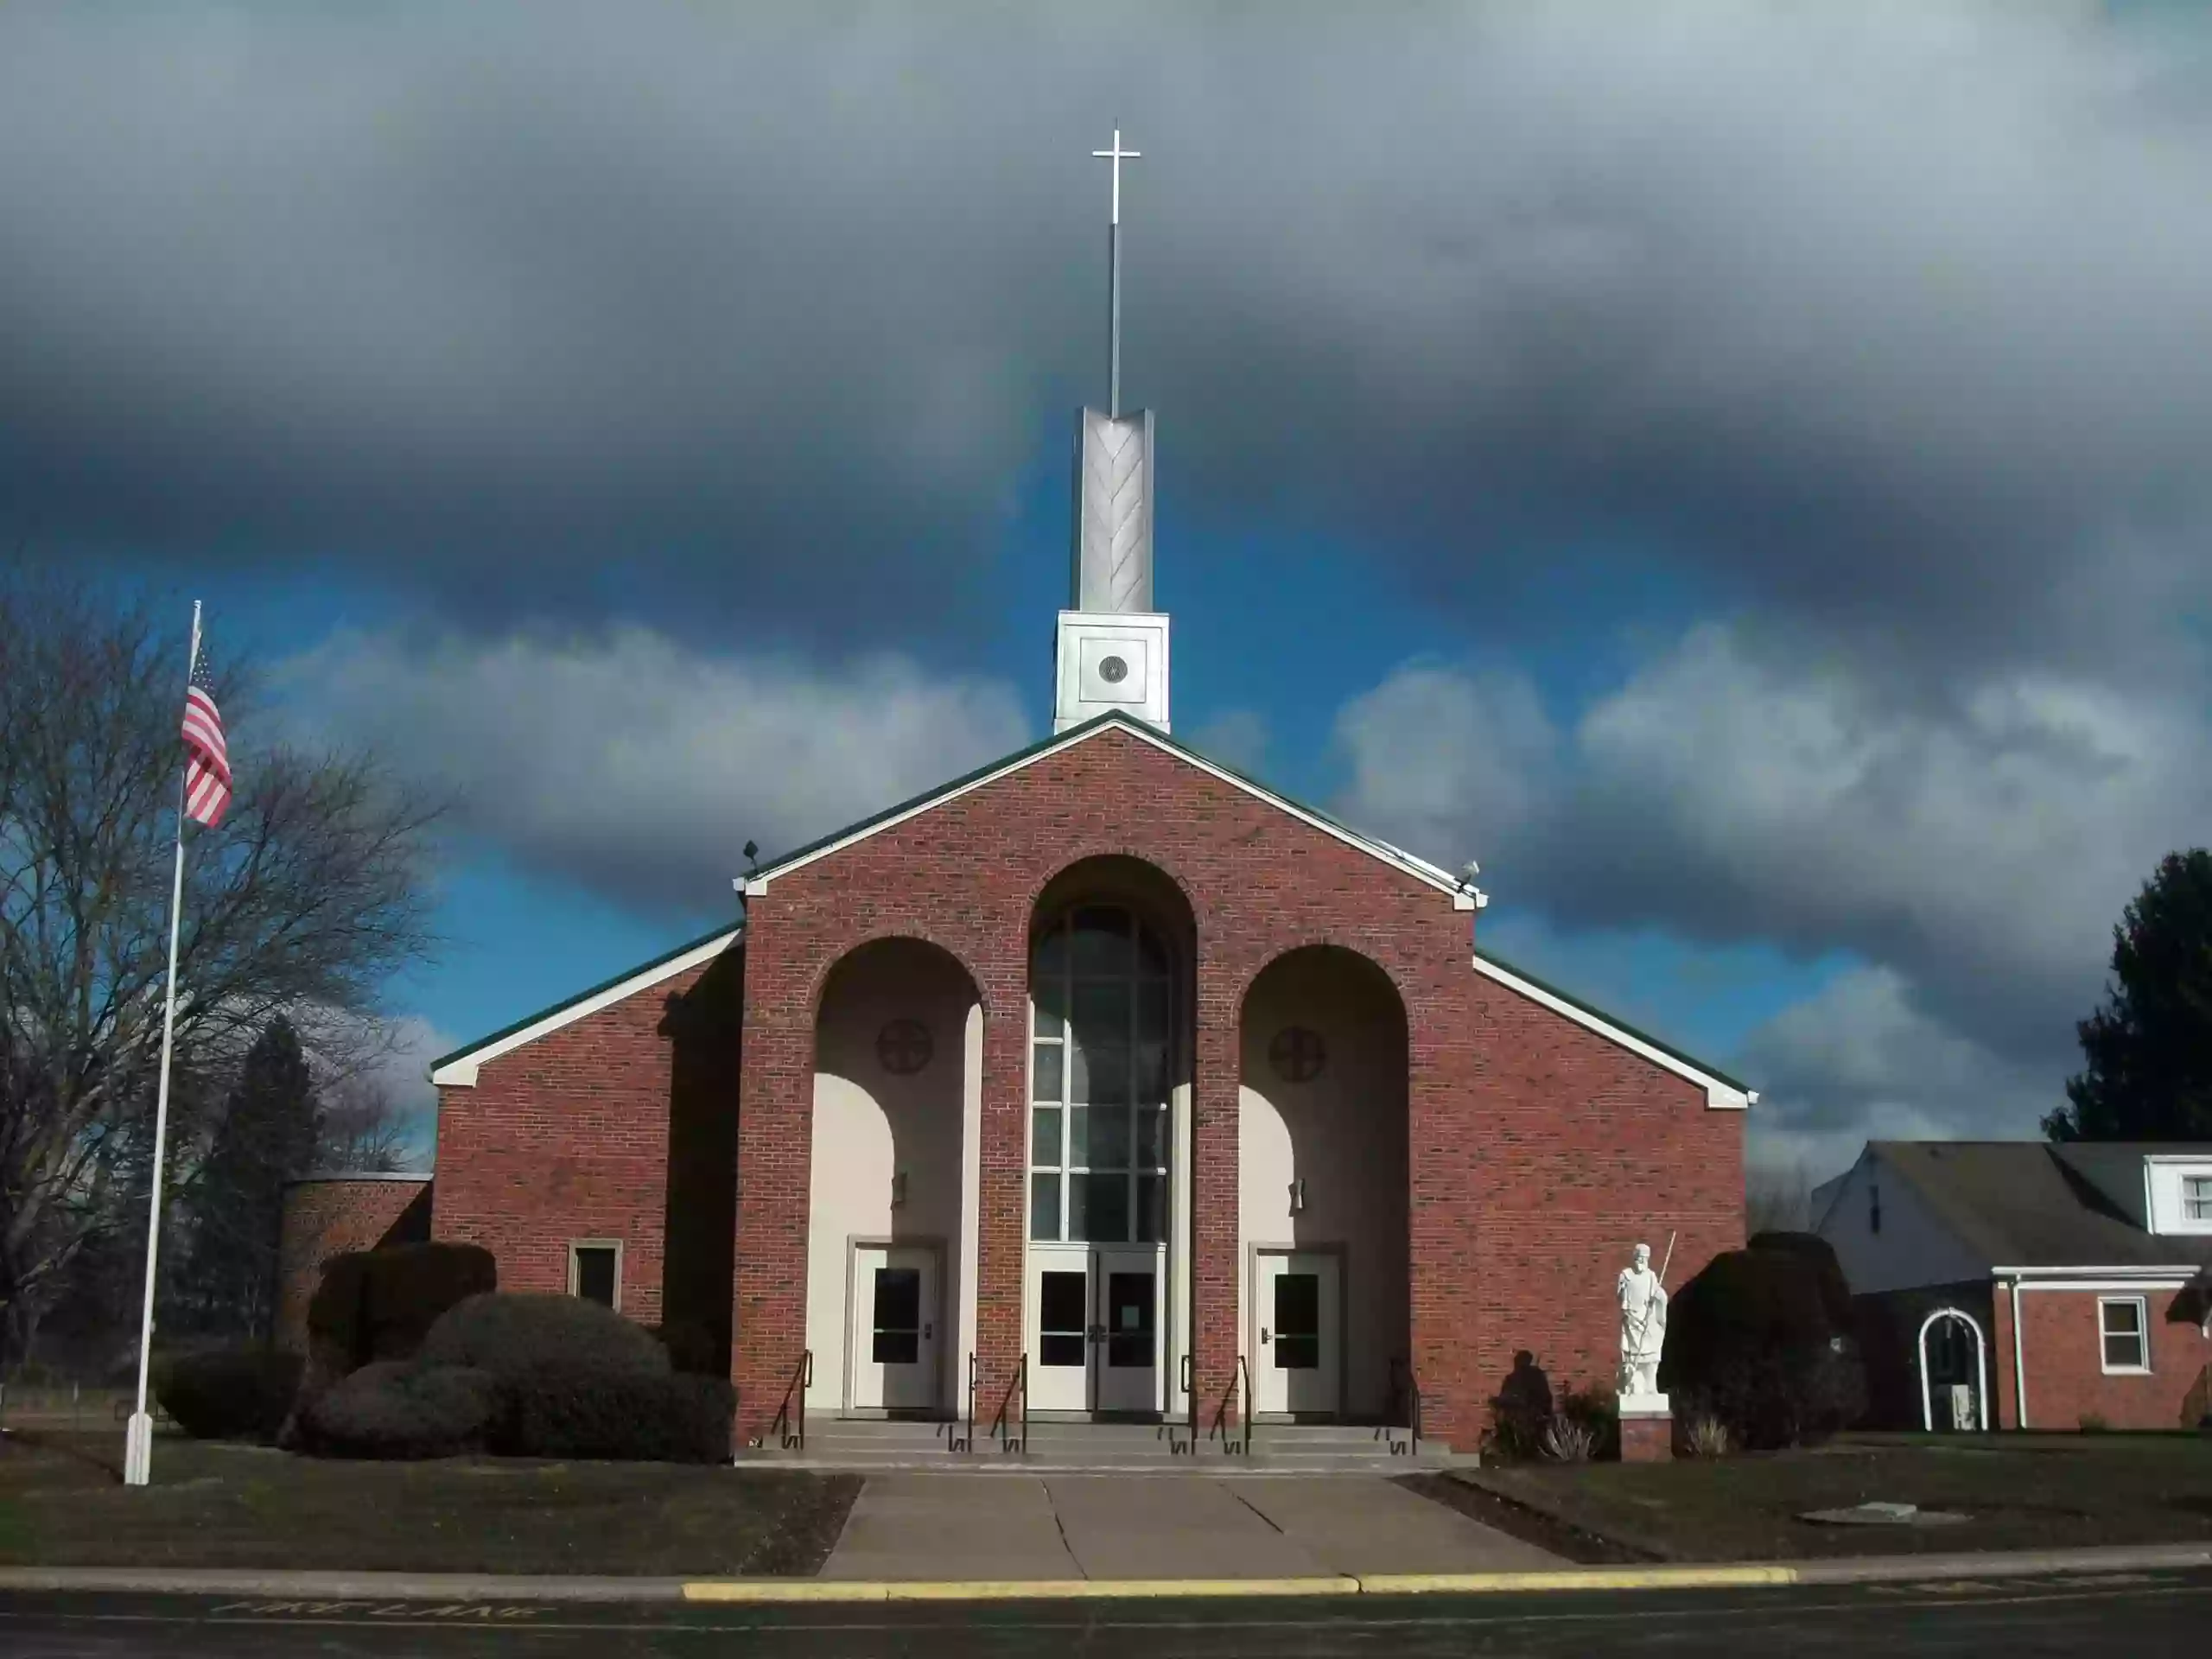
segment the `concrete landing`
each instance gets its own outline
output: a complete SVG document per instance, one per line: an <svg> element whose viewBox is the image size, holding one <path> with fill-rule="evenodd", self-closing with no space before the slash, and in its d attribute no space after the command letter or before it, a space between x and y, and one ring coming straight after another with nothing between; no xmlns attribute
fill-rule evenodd
<svg viewBox="0 0 2212 1659"><path fill-rule="evenodd" d="M1350 1574L1497 1572L1561 1566L1559 1559L1374 1476L1249 1478L1135 1475L1007 1476L984 1481L954 1474L913 1473L870 1477L822 1574L824 1579L875 1580L1296 1579Z"/></svg>

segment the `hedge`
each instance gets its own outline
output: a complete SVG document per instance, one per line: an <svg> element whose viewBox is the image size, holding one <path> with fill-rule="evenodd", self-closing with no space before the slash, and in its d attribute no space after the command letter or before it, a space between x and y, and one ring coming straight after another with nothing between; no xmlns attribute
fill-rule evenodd
<svg viewBox="0 0 2212 1659"><path fill-rule="evenodd" d="M302 1440L307 1450L329 1456L389 1459L437 1458L485 1449L504 1414L499 1384L487 1372L463 1367L423 1367L407 1361L385 1361L363 1366L308 1405L302 1416Z"/></svg>
<svg viewBox="0 0 2212 1659"><path fill-rule="evenodd" d="M522 1456L700 1463L728 1461L734 1394L727 1379L694 1375L660 1374L570 1363L544 1366L502 1379L504 1417L497 1449Z"/></svg>
<svg viewBox="0 0 2212 1659"><path fill-rule="evenodd" d="M257 1347L206 1351L180 1355L157 1366L154 1389L159 1403L188 1433L200 1439L272 1441L281 1430L297 1392L304 1362L299 1355Z"/></svg>
<svg viewBox="0 0 2212 1659"><path fill-rule="evenodd" d="M422 1343L418 1356L425 1365L461 1365L484 1369L505 1380L560 1366L666 1376L672 1370L669 1351L645 1328L592 1301L561 1294L503 1293L471 1297L451 1308L438 1319Z"/></svg>

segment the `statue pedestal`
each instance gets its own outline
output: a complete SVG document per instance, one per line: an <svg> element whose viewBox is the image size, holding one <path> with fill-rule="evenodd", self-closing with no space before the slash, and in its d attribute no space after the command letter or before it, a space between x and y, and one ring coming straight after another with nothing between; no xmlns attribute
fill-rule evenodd
<svg viewBox="0 0 2212 1659"><path fill-rule="evenodd" d="M1623 1395L1618 1401L1621 1460L1624 1462L1654 1462L1672 1460L1672 1423L1669 1395L1660 1393L1644 1395Z"/></svg>

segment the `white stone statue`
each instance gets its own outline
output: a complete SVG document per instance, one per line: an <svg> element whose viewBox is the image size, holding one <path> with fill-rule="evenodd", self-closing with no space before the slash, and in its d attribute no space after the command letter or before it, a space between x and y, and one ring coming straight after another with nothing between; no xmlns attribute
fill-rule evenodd
<svg viewBox="0 0 2212 1659"><path fill-rule="evenodd" d="M1651 1397L1658 1395L1656 1376L1664 1341L1668 1298L1659 1274L1651 1268L1649 1244L1636 1244L1632 1265L1621 1270L1617 1281L1617 1294L1621 1313L1621 1373L1618 1389L1623 1396Z"/></svg>

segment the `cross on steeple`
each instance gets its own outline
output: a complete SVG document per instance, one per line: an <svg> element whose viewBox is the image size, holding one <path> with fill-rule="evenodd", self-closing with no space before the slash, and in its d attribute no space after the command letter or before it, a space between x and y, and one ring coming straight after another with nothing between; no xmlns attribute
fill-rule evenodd
<svg viewBox="0 0 2212 1659"><path fill-rule="evenodd" d="M1121 195L1121 166L1123 160L1141 158L1141 152L1122 149L1121 130L1116 129L1110 149L1093 151L1094 157L1110 161L1109 247L1109 416L1119 417L1121 308L1119 233Z"/></svg>

